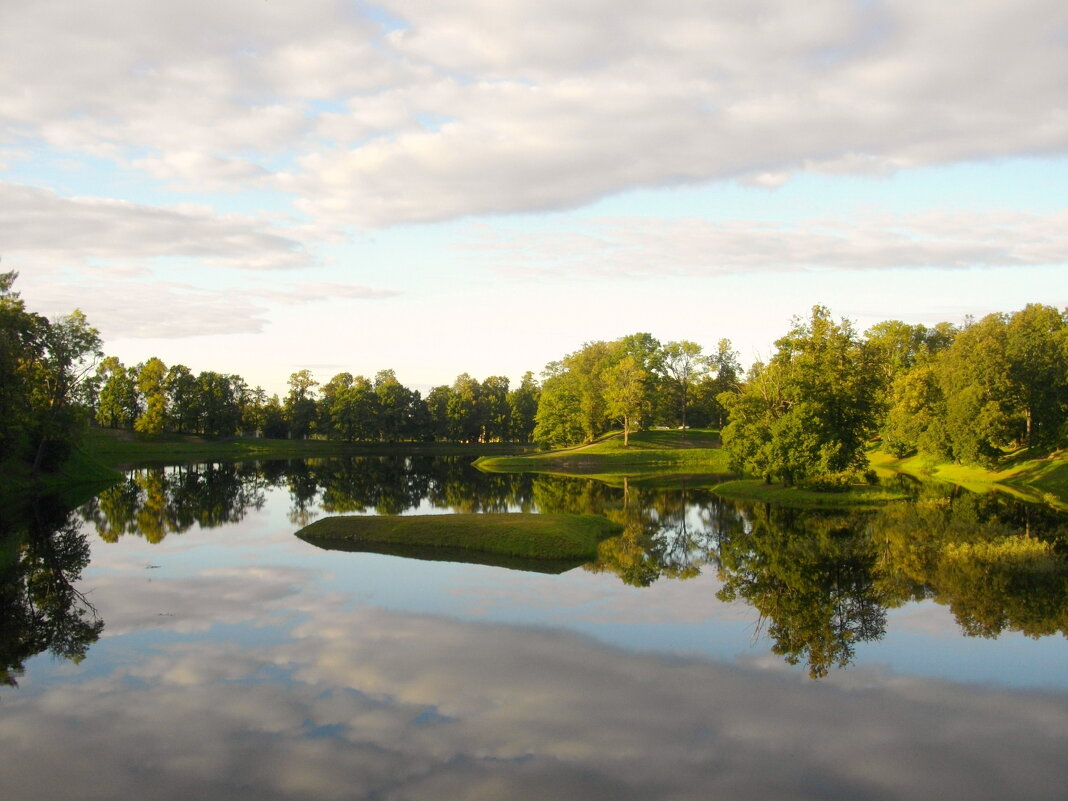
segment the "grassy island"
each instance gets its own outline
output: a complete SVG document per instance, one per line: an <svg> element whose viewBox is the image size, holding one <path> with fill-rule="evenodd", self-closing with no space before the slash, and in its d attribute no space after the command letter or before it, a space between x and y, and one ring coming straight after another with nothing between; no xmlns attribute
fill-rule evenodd
<svg viewBox="0 0 1068 801"><path fill-rule="evenodd" d="M380 552L419 558L472 562L530 569L530 562L545 562L548 572L558 572L555 567L565 569L596 558L598 545L602 540L620 533L624 527L598 515L544 514L517 514L454 514L432 515L343 516L320 519L296 532L296 536L317 546L329 549Z"/></svg>

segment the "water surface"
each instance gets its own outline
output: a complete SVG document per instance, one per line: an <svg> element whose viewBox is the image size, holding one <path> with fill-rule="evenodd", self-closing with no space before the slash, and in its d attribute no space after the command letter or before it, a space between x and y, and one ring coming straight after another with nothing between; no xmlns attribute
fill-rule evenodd
<svg viewBox="0 0 1068 801"><path fill-rule="evenodd" d="M588 480L478 474L460 460L368 458L140 470L70 515L41 503L4 535L21 546L4 567L4 663L12 686L0 687L0 734L5 744L0 791L3 798L636 798L1062 798L1068 782L1068 665L1064 518L996 498L925 490L915 502L871 512L809 513L728 503L699 488L613 488ZM554 575L479 565L322 550L293 537L293 531L324 514L424 513L452 511L557 511L602 513L625 524L624 536L605 543L597 563Z"/></svg>

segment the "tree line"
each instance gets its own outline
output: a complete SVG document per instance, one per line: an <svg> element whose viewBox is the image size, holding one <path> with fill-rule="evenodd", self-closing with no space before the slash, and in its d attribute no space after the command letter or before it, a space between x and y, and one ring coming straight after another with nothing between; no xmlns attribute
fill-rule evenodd
<svg viewBox="0 0 1068 801"><path fill-rule="evenodd" d="M782 482L846 483L867 465L866 451L875 437L883 448L899 458L922 453L935 459L992 467L1008 453L1023 448L1054 449L1068 442L1068 312L1033 303L1016 313L994 313L959 327L944 322L932 327L895 321L880 322L861 336L848 320L834 321L826 307L814 306L808 319L795 318L790 331L776 342L776 352L768 361L755 363L737 391L719 396L729 416L721 435L736 469Z"/></svg>
<svg viewBox="0 0 1068 801"><path fill-rule="evenodd" d="M240 376L166 365L158 357L127 367L116 356L103 357L99 334L79 311L51 321L28 311L13 287L16 273L0 273L0 460L14 455L38 470L61 461L84 420L153 436L169 432L222 437L242 434L278 438L314 437L350 442L533 442L544 447L572 446L621 428L625 442L632 432L655 426L720 428L735 469L786 483L848 481L867 466L866 451L875 437L896 457L923 453L939 459L990 466L1015 448L1056 448L1068 441L1068 313L1040 303L956 325L942 322L932 327L893 320L880 323L861 335L849 320L834 320L826 307L816 306L775 343L775 354L744 372L729 339L720 339L712 354L690 340L662 343L648 333L636 333L611 341L592 341L546 366L539 382L529 371L515 388L504 375L478 380L464 372L450 385L435 386L425 396L401 384L393 370L383 369L371 378L342 371L321 385L307 369L291 374L284 398L250 386Z"/></svg>

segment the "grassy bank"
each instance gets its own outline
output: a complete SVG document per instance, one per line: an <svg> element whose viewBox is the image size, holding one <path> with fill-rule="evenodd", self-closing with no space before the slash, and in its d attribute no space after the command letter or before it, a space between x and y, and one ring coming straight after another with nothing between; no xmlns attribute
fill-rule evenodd
<svg viewBox="0 0 1068 801"><path fill-rule="evenodd" d="M252 438L228 438L214 439L191 435L165 435L157 437L143 437L131 431L91 428L86 431L67 462L56 472L33 476L25 464L8 462L0 465L0 503L5 505L27 496L50 494L80 502L88 499L102 488L118 480L122 470L140 467L184 464L203 461L238 461L280 459L296 459L353 455L457 455L472 458L488 454L514 454L525 449L515 444L391 443L347 443L322 440L295 440Z"/></svg>
<svg viewBox="0 0 1068 801"><path fill-rule="evenodd" d="M681 476L721 477L729 473L726 454L720 447L718 431L690 429L685 432L677 430L657 430L633 433L625 447L621 433L612 433L590 444L543 453L506 457L491 456L478 459L474 465L485 472L531 472L595 478L610 483L616 483L624 477L638 481Z"/></svg>
<svg viewBox="0 0 1068 801"><path fill-rule="evenodd" d="M428 551L441 551L446 558L450 551L466 551L532 560L566 561L571 560L587 561L596 558L598 542L622 532L622 526L597 515L541 514L449 514L444 515L394 516L346 516L321 519L296 532L296 536L316 545L329 548L340 545L359 550L381 550L380 546L401 546L425 555Z"/></svg>
<svg viewBox="0 0 1068 801"><path fill-rule="evenodd" d="M869 463L881 473L899 473L925 480L934 480L955 484L975 492L996 491L1008 493L1026 501L1046 503L1061 509L1068 509L1068 449L1034 456L1024 451L1011 455L996 469L988 470L981 467L937 461L922 454L901 459L879 450L869 452Z"/></svg>
<svg viewBox="0 0 1068 801"><path fill-rule="evenodd" d="M512 444L466 444L403 442L397 443L349 443L314 439L304 440L241 438L210 439L192 435L168 435L152 438L141 437L131 432L105 429L90 429L84 438L81 449L90 458L104 465L119 469L144 465L178 464L207 460L230 461L325 457L348 455L457 455L514 454L523 447Z"/></svg>

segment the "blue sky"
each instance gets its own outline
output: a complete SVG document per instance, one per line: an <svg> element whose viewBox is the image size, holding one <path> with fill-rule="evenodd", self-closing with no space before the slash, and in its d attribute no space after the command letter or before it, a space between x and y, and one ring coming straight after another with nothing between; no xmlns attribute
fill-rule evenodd
<svg viewBox="0 0 1068 801"><path fill-rule="evenodd" d="M1068 307L1068 7L1058 0L977 0L969 5L843 0L729 2L424 0L271 2L7 0L0 13L0 255L31 308L53 316L80 307L103 333L107 351L132 364L155 355L170 364L237 373L271 391L282 391L289 373L307 366L323 381L341 370L368 375L387 367L416 389L452 381L458 373L521 377L587 342L645 330L662 340L692 339L708 348L730 337L745 363L768 354L793 317L819 302L862 328L890 318L930 324L1040 303Z"/></svg>

